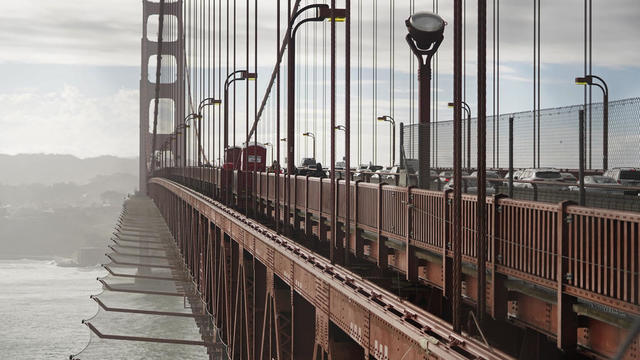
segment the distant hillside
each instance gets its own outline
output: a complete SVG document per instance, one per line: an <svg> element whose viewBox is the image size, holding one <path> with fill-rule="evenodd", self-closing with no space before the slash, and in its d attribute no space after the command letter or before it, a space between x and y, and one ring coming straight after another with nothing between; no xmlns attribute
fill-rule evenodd
<svg viewBox="0 0 640 360"><path fill-rule="evenodd" d="M99 176L118 174L126 174L138 177L138 158L120 158L112 156L104 156L92 158L80 159L71 155L36 154L0 155L0 184L11 185L37 184L50 185L57 183L70 182L78 184L86 184L91 180Z"/></svg>

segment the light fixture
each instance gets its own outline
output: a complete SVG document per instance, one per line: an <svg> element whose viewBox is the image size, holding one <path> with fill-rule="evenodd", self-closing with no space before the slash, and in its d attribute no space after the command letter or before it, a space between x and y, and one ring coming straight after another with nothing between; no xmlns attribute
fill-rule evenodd
<svg viewBox="0 0 640 360"><path fill-rule="evenodd" d="M446 23L439 15L428 12L418 12L409 17L405 22L408 29L409 33L416 43L417 47L422 50L429 50L436 42L441 41Z"/></svg>
<svg viewBox="0 0 640 360"><path fill-rule="evenodd" d="M419 100L418 104L419 110L419 124L420 128L418 142L418 157L419 171L418 186L421 188L428 188L430 184L431 157L430 150L431 145L430 132L430 106L431 90L430 86L431 78L431 59L438 49L444 38L444 29L447 23L437 14L426 12L417 12L409 17L405 22L409 33L406 36L406 40L413 54L417 57L419 65L418 66Z"/></svg>

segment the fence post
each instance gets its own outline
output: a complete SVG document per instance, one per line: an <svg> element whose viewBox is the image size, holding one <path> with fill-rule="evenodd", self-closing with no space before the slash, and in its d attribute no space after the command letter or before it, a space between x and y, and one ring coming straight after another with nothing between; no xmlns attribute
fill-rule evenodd
<svg viewBox="0 0 640 360"><path fill-rule="evenodd" d="M450 213L450 206L449 195L453 190L443 190L442 217L442 229L443 233L442 240L442 279L443 277L442 289L443 297L449 298L451 291L451 283L452 261L448 258L447 253L451 240L451 233L449 224L451 220Z"/></svg>
<svg viewBox="0 0 640 360"><path fill-rule="evenodd" d="M584 111L582 108L579 112L579 180L579 202L580 206L584 206L585 204L584 174L585 161L584 148L585 141L584 126Z"/></svg>
<svg viewBox="0 0 640 360"><path fill-rule="evenodd" d="M496 270L496 263L501 263L498 260L500 244L499 242L503 235L501 231L503 209L500 202L506 196L502 194L496 194L493 199L493 229L491 239L491 254L490 269L492 276L490 291L491 295L491 314L494 320L502 320L507 318L507 308L508 296L506 288L504 284L506 278L503 274L498 274Z"/></svg>
<svg viewBox="0 0 640 360"><path fill-rule="evenodd" d="M514 194L513 185L514 166L513 163L513 124L514 118L512 115L509 119L509 160L509 190L508 188L510 198L513 198L513 192Z"/></svg>
<svg viewBox="0 0 640 360"><path fill-rule="evenodd" d="M565 355L569 355L576 350L577 340L577 317L572 307L576 302L576 298L564 293L564 284L567 277L569 268L568 249L568 229L570 222L566 212L567 208L571 203L570 201L564 201L558 204L557 217L557 227L558 231L557 236L556 275L557 287L557 322L558 326L557 335L557 347L565 352Z"/></svg>
<svg viewBox="0 0 640 360"><path fill-rule="evenodd" d="M364 244L362 236L362 230L358 227L359 217L359 205L358 207L359 199L359 193L358 186L361 180L356 180L354 183L354 212L355 234L355 257L359 259L364 256Z"/></svg>
<svg viewBox="0 0 640 360"><path fill-rule="evenodd" d="M388 253L385 242L385 238L381 235L382 227L382 196L383 192L382 189L385 184L382 182L378 184L377 199L377 217L376 221L377 227L377 264L380 269L386 269L388 264L388 259L387 257Z"/></svg>
<svg viewBox="0 0 640 360"><path fill-rule="evenodd" d="M412 225L411 216L412 202L411 204L412 196L412 187L408 186L407 189L407 199L405 209L405 231L406 253L405 251L407 268L406 276L406 280L414 282L418 280L418 263L417 259L415 255L415 249L412 245L412 240L411 231Z"/></svg>

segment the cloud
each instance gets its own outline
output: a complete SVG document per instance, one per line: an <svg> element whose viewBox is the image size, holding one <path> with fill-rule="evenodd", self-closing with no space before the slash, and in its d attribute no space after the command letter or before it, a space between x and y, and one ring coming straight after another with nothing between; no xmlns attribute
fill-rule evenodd
<svg viewBox="0 0 640 360"><path fill-rule="evenodd" d="M83 93L73 86L66 85L59 91L43 93L29 92L0 95L0 108L4 109L0 117L0 126L3 130L0 134L0 153L57 153L72 154L83 158L107 154L122 156L136 156L138 151L138 120L139 94L138 90L121 89L110 95L97 97Z"/></svg>

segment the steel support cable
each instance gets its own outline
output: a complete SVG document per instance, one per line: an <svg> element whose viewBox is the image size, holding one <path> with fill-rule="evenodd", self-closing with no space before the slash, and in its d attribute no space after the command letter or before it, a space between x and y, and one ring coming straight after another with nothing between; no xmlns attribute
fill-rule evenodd
<svg viewBox="0 0 640 360"><path fill-rule="evenodd" d="M372 50L372 59L373 81L372 87L373 95L373 112L372 116L373 134L373 155L372 153L373 160L373 164L377 164L377 115L378 111L377 106L377 89L378 85L377 78L377 28L378 24L377 9L378 0L373 0L373 4L372 9L373 13L372 30L373 43Z"/></svg>
<svg viewBox="0 0 640 360"><path fill-rule="evenodd" d="M237 0L233 0L233 72L237 71L237 17ZM237 88L234 81L233 88L233 134L232 139L234 148L236 145L236 135L237 101Z"/></svg>
<svg viewBox="0 0 640 360"><path fill-rule="evenodd" d="M541 149L540 145L541 133L540 114L541 104L541 43L541 0L537 0L537 18L538 22L537 27L537 83L538 86L537 93L537 127L538 131L537 136L537 148L538 152L537 157L538 162L537 166L540 167L541 166L540 161L541 163L540 153Z"/></svg>
<svg viewBox="0 0 640 360"><path fill-rule="evenodd" d="M326 75L326 23L323 23L323 100L322 104L323 112L323 123L327 124L326 107L326 95L327 89L326 82L327 84ZM327 151L327 132L323 130L323 160L326 160L325 156ZM325 128L326 131L326 125Z"/></svg>
<svg viewBox="0 0 640 360"><path fill-rule="evenodd" d="M358 167L362 164L362 100L362 0L358 0L358 36L357 34L358 42L357 56L358 62Z"/></svg>
<svg viewBox="0 0 640 360"><path fill-rule="evenodd" d="M318 26L317 22L314 22L313 27L313 44L312 48L313 68L312 74L313 82L312 96L313 112L313 123L312 130L314 135L316 136L318 135L317 122L317 28ZM327 164L326 163L323 157L323 163ZM317 161L319 159L314 159Z"/></svg>
<svg viewBox="0 0 640 360"><path fill-rule="evenodd" d="M533 138L532 149L533 149L532 154L533 160L532 167L535 168L537 164L536 157L537 159L537 149L536 116L537 104L536 100L537 94L537 76L536 78L537 70L537 40L536 42L537 34L537 4L538 0L533 0L533 57L532 61L533 69L533 77L532 81L533 89L533 111L532 122L533 130L532 134Z"/></svg>
<svg viewBox="0 0 640 360"><path fill-rule="evenodd" d="M258 0L254 0L254 73L257 74L258 70L257 57L258 59ZM256 77L254 84L254 92L253 117L257 116L257 98L258 78ZM254 166L254 174L252 183L254 188L254 193L257 193L257 168L258 167ZM257 131L254 135L254 142L257 146L258 136ZM266 157L267 155L265 151L265 158L264 163L266 164L267 159ZM255 277L255 274L252 275Z"/></svg>
<svg viewBox="0 0 640 360"><path fill-rule="evenodd" d="M281 43L278 54L276 63L272 72L269 82L266 87L265 92L261 104L260 109L257 114L249 134L252 136L265 108L268 99L273 86L275 84L276 78L279 80L279 76L281 64L284 57L284 53L287 47L291 33L293 24L289 24L289 21L287 21L288 26L284 38ZM294 6L292 11L295 15L309 8L309 6L307 6L303 9L298 10L301 0L295 0ZM279 28L278 31L279 34Z"/></svg>

